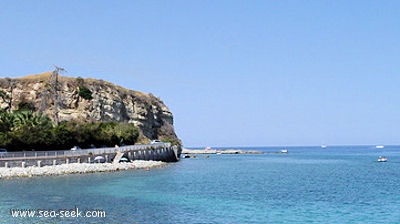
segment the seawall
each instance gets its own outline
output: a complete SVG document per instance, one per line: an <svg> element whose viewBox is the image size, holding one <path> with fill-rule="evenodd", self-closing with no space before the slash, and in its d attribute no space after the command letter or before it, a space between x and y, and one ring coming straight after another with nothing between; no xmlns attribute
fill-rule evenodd
<svg viewBox="0 0 400 224"><path fill-rule="evenodd" d="M142 160L148 161L177 162L180 156L181 150L180 146L172 146L169 144L160 143L162 144L140 145L125 146L114 148L85 149L73 151L69 150L61 151L48 151L26 152L22 152L8 153L0 158L0 167L22 167L35 166L39 167L44 166L65 164L74 163L91 163L99 161L95 159L101 157L103 158L101 162L112 163L118 152L123 153L122 157L129 161Z"/></svg>

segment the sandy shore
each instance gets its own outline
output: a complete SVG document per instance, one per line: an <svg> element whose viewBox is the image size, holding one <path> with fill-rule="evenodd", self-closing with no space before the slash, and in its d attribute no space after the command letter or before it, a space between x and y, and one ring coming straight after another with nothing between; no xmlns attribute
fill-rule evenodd
<svg viewBox="0 0 400 224"><path fill-rule="evenodd" d="M84 173L105 172L109 172L122 170L137 169L147 169L151 168L160 167L165 165L168 163L157 161L145 161L138 160L128 163L120 163L116 164L108 163L90 164L86 163L74 163L66 164L51 166L47 166L39 167L33 166L24 168L20 167L8 168L0 168L0 179L3 179L15 177L26 177L41 176L60 175L69 174Z"/></svg>

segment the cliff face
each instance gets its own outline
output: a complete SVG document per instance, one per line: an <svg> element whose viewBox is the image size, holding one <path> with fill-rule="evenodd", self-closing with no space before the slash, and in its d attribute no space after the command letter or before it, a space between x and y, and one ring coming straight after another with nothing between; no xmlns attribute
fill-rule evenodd
<svg viewBox="0 0 400 224"><path fill-rule="evenodd" d="M139 138L140 143L147 143L151 139L168 139L172 141L179 141L173 127L173 115L162 101L151 94L147 94L123 88L102 80L91 79L73 78L58 76L58 80L55 91L50 81L51 73L46 73L15 79L0 79L0 89L7 95L0 99L0 108L6 108L11 106L11 110L17 110L22 104L34 106L36 111L40 111L54 120L56 116L54 112L58 110L58 119L61 121L65 120L94 121L106 121L127 122L135 124L141 131ZM90 90L89 97L82 96L82 90L85 88Z"/></svg>

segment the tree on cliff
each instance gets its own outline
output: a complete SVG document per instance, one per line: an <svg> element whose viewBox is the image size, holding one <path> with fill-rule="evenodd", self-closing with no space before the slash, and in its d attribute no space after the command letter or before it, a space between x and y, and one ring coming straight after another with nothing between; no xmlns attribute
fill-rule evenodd
<svg viewBox="0 0 400 224"><path fill-rule="evenodd" d="M107 122L108 123L98 122L85 123L74 121L64 121L54 127L49 117L30 111L18 111L11 113L3 111L0 114L0 146L9 149L10 151L35 150L63 150L68 149L75 145L79 145L83 148L88 148L93 145L100 146L113 146L116 144L135 144L138 138L139 134L138 128L131 124L127 123Z"/></svg>

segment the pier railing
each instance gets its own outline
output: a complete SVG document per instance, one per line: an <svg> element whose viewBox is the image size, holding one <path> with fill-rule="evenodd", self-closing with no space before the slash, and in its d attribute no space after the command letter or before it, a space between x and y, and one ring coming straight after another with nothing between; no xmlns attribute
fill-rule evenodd
<svg viewBox="0 0 400 224"><path fill-rule="evenodd" d="M53 157L55 158L62 157L81 156L91 154L95 155L109 153L146 150L151 149L156 149L169 147L172 145L169 143L156 143L154 144L148 144L132 145L116 147L98 148L83 149L73 150L65 150L43 151L32 151L10 152L0 154L0 159L5 158L28 158L49 157Z"/></svg>

